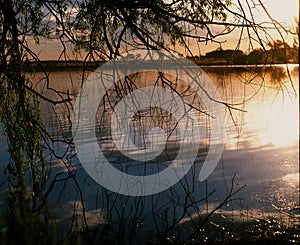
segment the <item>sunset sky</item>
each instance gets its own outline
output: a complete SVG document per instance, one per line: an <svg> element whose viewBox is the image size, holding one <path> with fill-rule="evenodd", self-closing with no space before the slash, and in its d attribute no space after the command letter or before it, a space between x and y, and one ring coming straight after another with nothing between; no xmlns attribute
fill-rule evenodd
<svg viewBox="0 0 300 245"><path fill-rule="evenodd" d="M279 22L286 27L291 27L295 25L294 17L298 16L299 11L298 4L298 0L265 0L261 2L263 2L268 10L271 16ZM38 53L40 58L44 60L56 60L60 53L61 49L61 45L55 40L41 40L38 46L32 44L31 46L34 51ZM240 29L218 39L225 42L221 45L223 49L234 49L237 47ZM207 52L214 50L219 47L219 44L214 43L210 43L206 44L202 43L198 45L195 43L190 43L194 56L199 54L203 55ZM257 23L268 21L270 21L261 8L260 10L254 12L255 16L254 17ZM249 49L249 43L246 39L240 44L239 49L246 51ZM285 40L291 45L293 41L293 36L282 33ZM273 39L281 39L279 34L274 30L271 34ZM177 48L180 53L187 54L187 52L181 48ZM71 55L70 58L72 59L76 59L80 58ZM245 31L244 39L247 35Z"/></svg>

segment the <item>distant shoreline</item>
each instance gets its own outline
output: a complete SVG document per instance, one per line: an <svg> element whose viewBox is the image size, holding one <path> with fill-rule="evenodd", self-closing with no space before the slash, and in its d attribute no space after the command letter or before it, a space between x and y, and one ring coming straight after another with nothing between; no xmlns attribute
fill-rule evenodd
<svg viewBox="0 0 300 245"><path fill-rule="evenodd" d="M86 62L74 60L66 61L54 61L50 60L48 61L32 62L28 62L24 64L23 68L25 72L40 72L44 71L48 72L53 71L75 71L82 70L93 71L105 63L103 62L98 62L90 61ZM278 63L256 64L241 64L227 63L222 60L216 61L212 63L206 62L200 62L194 63L203 68L238 68L242 69L244 68L248 69L251 68L258 69L270 67L275 66L299 66L299 63Z"/></svg>

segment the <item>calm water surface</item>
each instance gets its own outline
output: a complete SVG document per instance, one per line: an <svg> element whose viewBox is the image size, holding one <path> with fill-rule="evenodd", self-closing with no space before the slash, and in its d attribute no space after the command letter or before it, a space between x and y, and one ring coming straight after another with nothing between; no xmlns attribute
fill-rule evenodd
<svg viewBox="0 0 300 245"><path fill-rule="evenodd" d="M288 66L291 78L290 80L286 71L287 66L279 66L273 69L265 70L258 74L246 69L232 69L216 67L204 68L206 72L217 88L223 100L241 110L232 110L230 115L227 111L226 136L226 145L221 159L217 167L205 183L199 183L195 179L205 156L205 138L203 148L199 152L195 166L186 176L183 181L190 189L195 199L200 199L215 189L215 193L204 202L199 202L197 210L190 210L182 217L192 216L200 210L204 211L212 208L219 204L226 197L231 185L231 181L235 174L234 189L246 184L246 187L235 196L235 200L221 208L225 211L251 210L260 213L275 213L280 209L290 212L297 209L299 194L299 101L298 66ZM154 224L155 216L147 221L148 213L160 213L163 207L175 210L179 217L182 212L185 192L181 184L176 184L172 189L150 197L141 198L138 204L137 199L115 194L105 190L88 176L71 148L65 143L48 141L55 152L62 159L57 159L55 155L47 152L47 160L51 163L52 171L52 177L57 173L61 172L62 176L76 172L76 177L72 180L57 184L50 197L50 201L57 217L62 219L69 218L75 205L80 211L82 204L79 200L81 194L87 211L87 220L88 224L104 223L108 218L107 213L112 212L112 219L118 220L120 216L129 218L135 214L132 209L139 210L140 216L145 218L142 223L151 228ZM41 101L41 107L45 126L55 140L63 139L68 140L72 138L70 124L73 102L65 105L50 105ZM53 99L60 99L59 95L48 89L53 88L65 93L64 97L77 94L83 81L80 72L52 72L48 86L40 73L36 74L34 78L37 89ZM149 174L159 171L164 168L163 159L159 160L160 164L154 162L146 169L135 162L131 162L117 154L110 141L108 122L98 123L98 139L103 141L101 147L106 152L106 156L115 167L134 174L142 170ZM1 136L0 160L1 164L1 181L5 180L4 167L8 160L7 147L2 133ZM132 124L136 144L139 145L140 136L146 130L139 124ZM200 119L201 130L207 130L207 119ZM176 136L170 150L176 152ZM149 120L145 119L148 128L154 127ZM178 207L174 208L174 200L178 201ZM3 192L0 200L3 204ZM78 183L81 191L76 187Z"/></svg>

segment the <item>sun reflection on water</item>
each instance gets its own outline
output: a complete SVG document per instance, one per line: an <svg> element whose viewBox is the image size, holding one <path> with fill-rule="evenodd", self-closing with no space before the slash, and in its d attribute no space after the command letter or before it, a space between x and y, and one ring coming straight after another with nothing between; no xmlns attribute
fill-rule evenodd
<svg viewBox="0 0 300 245"><path fill-rule="evenodd" d="M266 144L271 143L277 146L283 147L292 145L296 141L299 139L299 131L298 129L299 125L298 98L292 98L287 92L283 92L283 96L278 96L266 101L257 109L255 113L258 126L262 129L258 134L259 139L261 144Z"/></svg>
<svg viewBox="0 0 300 245"><path fill-rule="evenodd" d="M246 124L250 125L249 130L254 130L251 139L247 139L257 146L262 145L273 144L274 146L283 147L291 146L296 143L299 139L299 105L298 96L299 88L296 89L296 94L291 92L293 88L287 86L285 91L275 91L262 95L261 99L249 104L245 116L245 120Z"/></svg>

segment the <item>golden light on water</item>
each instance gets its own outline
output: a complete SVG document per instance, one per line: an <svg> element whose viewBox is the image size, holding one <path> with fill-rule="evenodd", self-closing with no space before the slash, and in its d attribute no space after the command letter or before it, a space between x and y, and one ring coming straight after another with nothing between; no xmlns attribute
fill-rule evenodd
<svg viewBox="0 0 300 245"><path fill-rule="evenodd" d="M284 181L290 185L294 187L300 186L299 185L299 172L294 173L288 174L283 177L283 181Z"/></svg>
<svg viewBox="0 0 300 245"><path fill-rule="evenodd" d="M266 144L271 143L278 146L287 146L291 145L299 139L299 121L298 102L297 98L293 98L286 93L283 93L282 96L278 96L267 101L262 104L258 109L256 113L257 115L257 122L262 130L259 133L259 138L262 144Z"/></svg>

